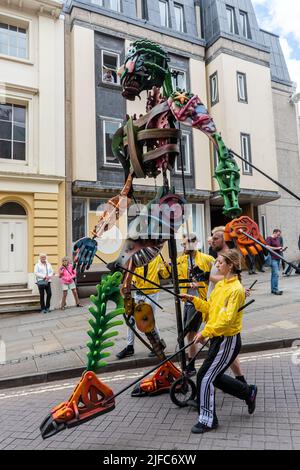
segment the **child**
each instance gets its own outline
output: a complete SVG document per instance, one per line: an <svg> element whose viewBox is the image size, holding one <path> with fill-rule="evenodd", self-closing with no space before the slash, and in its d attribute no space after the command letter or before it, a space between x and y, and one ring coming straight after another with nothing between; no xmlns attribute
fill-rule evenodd
<svg viewBox="0 0 300 470"><path fill-rule="evenodd" d="M62 286L63 291L63 295L61 303L61 309L65 311L66 301L67 295L69 290L71 290L73 294L77 307L81 307L84 306L80 304L77 291L76 286L74 281L76 277L76 272L73 268L72 265L67 257L62 258L62 265L59 270L59 275Z"/></svg>

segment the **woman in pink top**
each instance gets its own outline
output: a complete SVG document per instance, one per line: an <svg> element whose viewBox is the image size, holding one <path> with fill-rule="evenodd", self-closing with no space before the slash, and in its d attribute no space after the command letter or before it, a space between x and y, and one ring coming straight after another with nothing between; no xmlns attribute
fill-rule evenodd
<svg viewBox="0 0 300 470"><path fill-rule="evenodd" d="M64 310L66 305L66 300L69 289L72 291L77 307L81 307L84 306L80 304L76 286L74 281L76 277L76 272L73 268L72 265L67 257L62 258L62 265L59 270L59 275L62 286L63 291L63 295L61 303L61 309Z"/></svg>

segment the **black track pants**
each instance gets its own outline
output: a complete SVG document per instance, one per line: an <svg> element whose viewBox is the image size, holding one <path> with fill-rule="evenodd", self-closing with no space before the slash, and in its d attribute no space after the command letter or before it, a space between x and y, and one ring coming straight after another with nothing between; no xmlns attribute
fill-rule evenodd
<svg viewBox="0 0 300 470"><path fill-rule="evenodd" d="M199 410L199 422L211 428L216 417L215 408L215 386L225 392L246 401L250 394L249 386L231 377L224 374L226 370L236 358L240 351L241 347L241 341L240 334L230 337L216 337L211 339L208 355L198 372L197 377L198 408Z"/></svg>

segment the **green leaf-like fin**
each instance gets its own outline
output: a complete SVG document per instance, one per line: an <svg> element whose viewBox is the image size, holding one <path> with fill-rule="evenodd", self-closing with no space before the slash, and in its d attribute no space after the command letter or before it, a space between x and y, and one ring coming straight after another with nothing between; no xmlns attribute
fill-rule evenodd
<svg viewBox="0 0 300 470"><path fill-rule="evenodd" d="M122 279L122 275L119 271L114 273L103 276L101 281L96 288L97 294L90 297L91 302L95 305L90 306L89 310L93 318L89 319L89 323L92 329L87 332L91 340L87 344L89 351L87 355L87 370L95 371L99 368L108 364L102 360L110 355L110 353L102 351L113 346L115 342L107 340L119 334L117 331L108 331L114 327L123 324L122 320L111 321L116 317L125 313L123 297L120 294L120 284ZM117 307L113 310L107 313L107 304L108 300L114 302Z"/></svg>

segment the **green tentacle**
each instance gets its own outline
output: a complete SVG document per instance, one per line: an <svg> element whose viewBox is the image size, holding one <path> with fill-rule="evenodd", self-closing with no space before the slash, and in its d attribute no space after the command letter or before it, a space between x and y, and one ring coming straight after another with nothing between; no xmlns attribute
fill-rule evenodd
<svg viewBox="0 0 300 470"><path fill-rule="evenodd" d="M236 163L219 134L215 133L213 136L217 149L219 158L214 177L217 179L219 186L219 191L222 196L224 201L223 214L233 218L238 216L242 213L242 209L239 206L238 195L240 191L239 183L240 179L240 171Z"/></svg>
<svg viewBox="0 0 300 470"><path fill-rule="evenodd" d="M122 275L119 271L113 274L104 276L96 289L98 294L90 296L91 302L95 305L88 307L93 318L89 319L89 323L92 329L87 332L91 340L87 344L89 351L87 355L88 360L87 365L87 370L94 371L104 366L108 363L102 360L110 356L110 352L103 352L103 350L112 347L115 343L112 341L106 341L119 334L116 330L108 332L111 328L123 324L122 320L111 321L116 317L125 314L123 297L120 294L120 286ZM110 300L116 304L116 308L110 312L106 313L107 302Z"/></svg>

